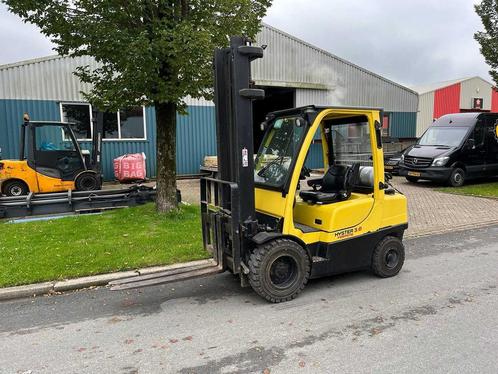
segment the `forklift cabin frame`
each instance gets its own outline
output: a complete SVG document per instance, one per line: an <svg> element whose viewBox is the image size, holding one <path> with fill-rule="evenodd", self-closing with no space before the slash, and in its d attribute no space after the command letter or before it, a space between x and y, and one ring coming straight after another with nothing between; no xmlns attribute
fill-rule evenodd
<svg viewBox="0 0 498 374"><path fill-rule="evenodd" d="M32 121L24 122L21 127L20 148L20 161L26 160L29 167L36 171L36 172L50 177L54 177L39 170L38 165L43 156L42 152L71 152L75 153L80 162L80 168L75 173L75 175L67 176L61 175L60 179L64 181L73 181L80 172L89 170L87 166L88 161L86 161L79 145L70 126L71 126L71 123L44 121ZM42 151L38 150L40 144L37 144L36 133L37 129L44 127L50 127L59 128L63 134L61 134L63 141L70 143L74 148L74 150L56 150Z"/></svg>

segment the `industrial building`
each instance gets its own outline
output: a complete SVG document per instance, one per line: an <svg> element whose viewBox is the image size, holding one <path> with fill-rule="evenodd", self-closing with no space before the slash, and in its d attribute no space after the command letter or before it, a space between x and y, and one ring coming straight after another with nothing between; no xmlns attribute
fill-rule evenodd
<svg viewBox="0 0 498 374"><path fill-rule="evenodd" d="M253 62L253 78L258 86L266 90L266 99L254 103L256 143L261 139L259 125L266 112L311 104L320 105L381 107L385 109L383 121L384 137L395 139L415 139L418 97L416 92L307 43L268 25L264 25L257 37L257 44L266 46L264 59ZM3 158L14 158L18 155L19 127L24 112L30 113L31 119L76 122L75 132L83 148L88 147L92 132L91 118L92 112L90 104L85 101L80 91L88 91L90 87L82 83L73 74L77 66L85 65L96 66L90 57L72 58L53 56L0 66L0 144ZM113 179L112 160L121 154L144 152L147 158L148 177L153 177L155 173L155 109L150 107L123 111L106 115L103 151L104 174L107 179ZM214 104L210 101L187 98L188 116L179 115L177 129L177 164L178 174L197 174L205 155L215 155L216 148ZM309 167L320 166L322 156L319 145L315 145L308 158Z"/></svg>
<svg viewBox="0 0 498 374"><path fill-rule="evenodd" d="M417 137L421 136L434 120L446 114L465 112L498 112L498 93L493 84L477 76L475 77L463 78L455 80L436 83L424 86L413 87L412 89L419 94L419 103L416 132Z"/></svg>

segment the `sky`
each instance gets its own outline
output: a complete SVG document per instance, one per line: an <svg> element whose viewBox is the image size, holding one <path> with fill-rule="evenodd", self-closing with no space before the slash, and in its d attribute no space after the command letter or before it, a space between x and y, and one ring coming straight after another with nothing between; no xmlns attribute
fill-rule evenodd
<svg viewBox="0 0 498 374"><path fill-rule="evenodd" d="M475 32L482 29L480 18L474 13L473 5L477 0L289 0L274 0L264 22L328 51L340 57L406 86L419 85L477 75L491 81L488 73L489 69L479 51L479 44L472 38ZM0 4L0 64L9 63L54 54L50 41L42 35L35 26L23 23L18 17L9 13L5 5Z"/></svg>

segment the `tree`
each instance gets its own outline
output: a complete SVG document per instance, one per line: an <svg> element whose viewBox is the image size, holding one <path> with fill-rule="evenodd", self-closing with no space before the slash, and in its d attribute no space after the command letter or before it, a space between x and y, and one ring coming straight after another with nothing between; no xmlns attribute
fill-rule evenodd
<svg viewBox="0 0 498 374"><path fill-rule="evenodd" d="M184 100L185 96L212 98L212 67L213 49L228 45L228 35L245 35L252 38L258 32L262 18L271 4L271 0L23 0L0 0L6 4L10 11L20 16L24 21L37 25L41 30L56 46L56 51L61 55L73 57L86 55L94 58L100 66L92 71L89 66L81 66L75 73L81 81L93 84L91 91L83 93L88 101L101 108L111 110L132 106L151 105L155 107L157 128L157 209L162 212L176 208L176 112L185 113L186 108Z"/></svg>
<svg viewBox="0 0 498 374"><path fill-rule="evenodd" d="M474 37L480 45L480 50L485 59L486 63L491 67L490 74L494 81L494 82L498 84L498 0L484 0L479 4L475 5L476 12L481 18L485 31L475 33Z"/></svg>

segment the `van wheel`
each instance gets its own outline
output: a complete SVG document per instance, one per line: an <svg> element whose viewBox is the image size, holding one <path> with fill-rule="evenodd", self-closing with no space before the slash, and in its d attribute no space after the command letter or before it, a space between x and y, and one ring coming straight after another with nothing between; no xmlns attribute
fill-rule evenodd
<svg viewBox="0 0 498 374"><path fill-rule="evenodd" d="M462 187L465 182L465 172L463 169L459 168L455 168L452 172L448 181L451 187Z"/></svg>
<svg viewBox="0 0 498 374"><path fill-rule="evenodd" d="M403 243L399 238L392 236L387 236L378 243L374 250L372 261L372 271L378 276L384 278L391 277L397 275L403 266L405 258L405 251Z"/></svg>
<svg viewBox="0 0 498 374"><path fill-rule="evenodd" d="M2 189L3 193L7 196L21 196L26 195L29 193L29 189L27 185L23 181L19 181L15 180L14 181L10 181L6 182L5 183Z"/></svg>
<svg viewBox="0 0 498 374"><path fill-rule="evenodd" d="M413 183L417 183L419 179L420 178L410 176L406 176L406 180L409 182Z"/></svg>
<svg viewBox="0 0 498 374"><path fill-rule="evenodd" d="M270 302L277 303L292 300L303 290L309 278L311 266L309 257L304 248L292 240L284 239L278 239L269 242L257 247L250 256L249 263L249 282L254 291Z"/></svg>
<svg viewBox="0 0 498 374"><path fill-rule="evenodd" d="M81 174L76 178L75 183L76 190L81 191L90 191L99 190L101 186L100 178L99 178L97 174L88 172L86 172Z"/></svg>

